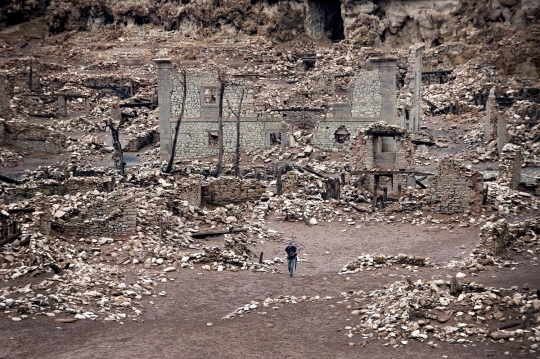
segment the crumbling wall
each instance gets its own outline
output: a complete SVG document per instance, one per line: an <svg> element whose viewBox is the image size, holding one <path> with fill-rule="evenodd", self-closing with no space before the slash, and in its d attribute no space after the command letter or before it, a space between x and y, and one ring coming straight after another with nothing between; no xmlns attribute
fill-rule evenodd
<svg viewBox="0 0 540 359"><path fill-rule="evenodd" d="M499 174L497 179L497 183L501 185L507 186L514 190L518 189L521 179L522 150L523 149L519 146L511 144L506 144L503 148L502 152L499 159Z"/></svg>
<svg viewBox="0 0 540 359"><path fill-rule="evenodd" d="M422 43L417 43L409 47L409 55L407 59L407 72L404 81L404 85L400 92L398 101L401 108L401 119L399 122L402 127L413 132L419 131L421 119L422 89L422 56L425 45Z"/></svg>
<svg viewBox="0 0 540 359"><path fill-rule="evenodd" d="M218 128L219 80L217 71L203 71L195 69L187 69L187 90L185 114L180 127L176 150L176 159L201 158L216 155L219 151L217 142ZM225 152L234 152L236 147L236 119L228 107L229 103L234 111L238 111L239 102L244 90L244 95L240 117L240 143L241 151L251 151L270 146L270 133L280 132L283 146L287 145L289 137L287 125L278 117L269 117L264 114L259 114L254 105L253 90L239 83L232 83L225 87L223 110L223 142ZM172 140L183 100L182 77L179 70L175 70L170 60L158 60L158 79L160 138L161 157L165 159L169 157L172 150Z"/></svg>
<svg viewBox="0 0 540 359"><path fill-rule="evenodd" d="M148 145L159 142L159 132L155 129L150 129L150 130L137 134L135 138L130 139L128 143L123 147L124 152L136 152Z"/></svg>
<svg viewBox="0 0 540 359"><path fill-rule="evenodd" d="M354 155L351 159L351 166L353 170L390 169L403 169L411 165L413 152L414 148L410 139L410 134L408 131L396 126L389 125L383 122L377 122L370 125L360 131L356 139L351 145L351 151ZM390 166L386 165L383 167L378 165L377 155L383 156L386 155L375 148L381 145L379 141L383 137L388 137L394 139L394 148L392 152L387 153L395 158ZM385 165L388 161L384 161Z"/></svg>
<svg viewBox="0 0 540 359"><path fill-rule="evenodd" d="M243 180L233 177L219 177L219 178L202 187L202 199L206 204L223 205L234 203L242 203L248 201L257 201L265 191L266 186L259 181L253 179Z"/></svg>
<svg viewBox="0 0 540 359"><path fill-rule="evenodd" d="M87 194L85 200L75 205L79 212L76 216L66 218L66 222L62 225L64 234L77 237L108 236L119 236L133 234L136 232L136 225L137 209L135 203L135 195L129 191L120 190L107 194L95 194L91 193Z"/></svg>
<svg viewBox="0 0 540 359"><path fill-rule="evenodd" d="M508 228L508 225L505 219L501 219L495 222L489 222L484 225L480 230L480 251L481 251L493 254L497 254L499 250L506 247L512 238Z"/></svg>
<svg viewBox="0 0 540 359"><path fill-rule="evenodd" d="M59 181L52 179L42 180L12 187L5 188L5 193L4 200L6 204L13 203L24 200L33 198L40 194L47 196L57 195L62 196L69 194L74 195L78 193L84 194L90 192L96 191L103 192L108 192L113 190L116 182L114 178L92 177L71 177L64 181Z"/></svg>
<svg viewBox="0 0 540 359"><path fill-rule="evenodd" d="M15 121L14 120L8 121L0 119L0 131L3 135L0 139L0 145L12 145L26 150L38 152L56 154L60 153L65 144L66 138L64 134L54 131L52 131L41 125L19 120Z"/></svg>
<svg viewBox="0 0 540 359"><path fill-rule="evenodd" d="M440 163L437 168L437 173L429 183L429 188L422 190L412 190L408 188L400 199L401 208L405 211L409 211L419 209L438 213L449 214L462 213L480 205L482 200L483 182L483 176L480 172L469 169L456 160L446 156Z"/></svg>
<svg viewBox="0 0 540 359"><path fill-rule="evenodd" d="M489 254L496 255L504 248L515 239L531 233L536 234L540 232L540 217L538 217L528 219L524 221L510 224L507 223L506 219L500 219L495 222L487 222L480 230L480 236L479 251Z"/></svg>
<svg viewBox="0 0 540 359"><path fill-rule="evenodd" d="M9 119L10 119L11 113L10 103L6 88L6 79L4 76L0 75L0 118ZM0 138L3 138L3 133L0 132ZM0 129L1 132L4 129Z"/></svg>
<svg viewBox="0 0 540 359"><path fill-rule="evenodd" d="M166 186L162 193L160 190L157 194L164 199L164 203L168 208L172 208L178 201L186 201L190 205L197 208L201 207L202 199L202 176L198 175L191 175L188 177L184 177L180 180L175 181L174 187L169 189L170 185Z"/></svg>

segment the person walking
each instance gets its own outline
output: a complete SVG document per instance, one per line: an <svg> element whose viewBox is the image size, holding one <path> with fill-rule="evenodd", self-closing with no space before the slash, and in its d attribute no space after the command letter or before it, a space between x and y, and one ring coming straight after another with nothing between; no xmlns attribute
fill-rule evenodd
<svg viewBox="0 0 540 359"><path fill-rule="evenodd" d="M293 241L289 239L287 247L286 246L285 251L287 254L287 261L289 273L290 277L293 277L293 271L294 271L297 259L298 252L297 248L293 245Z"/></svg>

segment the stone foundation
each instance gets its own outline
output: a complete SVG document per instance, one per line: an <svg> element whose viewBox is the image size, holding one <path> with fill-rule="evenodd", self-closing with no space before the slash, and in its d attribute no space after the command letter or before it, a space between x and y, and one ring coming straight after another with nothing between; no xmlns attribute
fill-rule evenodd
<svg viewBox="0 0 540 359"><path fill-rule="evenodd" d="M5 145L12 145L26 150L45 153L58 154L64 146L66 140L66 136L58 132L52 131L41 125L19 120L15 121L0 120L0 146Z"/></svg>
<svg viewBox="0 0 540 359"><path fill-rule="evenodd" d="M135 196L121 190L111 193L101 195L87 194L87 197L82 206L78 206L79 213L76 217L68 218L63 225L64 234L77 237L110 236L117 236L128 235L136 233L136 225L137 209L135 203ZM87 203L92 205L89 206L83 205Z"/></svg>

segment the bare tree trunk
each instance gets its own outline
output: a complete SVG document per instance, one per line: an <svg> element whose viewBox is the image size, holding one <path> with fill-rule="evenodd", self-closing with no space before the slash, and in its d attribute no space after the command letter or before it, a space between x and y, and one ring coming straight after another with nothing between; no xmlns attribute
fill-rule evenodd
<svg viewBox="0 0 540 359"><path fill-rule="evenodd" d="M115 166L119 171L122 176L125 174L125 166L126 164L123 156L123 152L119 138L119 134L120 124L116 129L112 123L107 124L111 131L114 151L113 155L113 159Z"/></svg>
<svg viewBox="0 0 540 359"><path fill-rule="evenodd" d="M213 177L217 177L220 175L223 165L224 150L223 135L223 104L225 85L224 79L220 75L219 79L220 83L220 91L218 109L218 148L219 146L218 163L215 170Z"/></svg>
<svg viewBox="0 0 540 359"><path fill-rule="evenodd" d="M114 162L115 166L119 171L122 176L125 174L125 166L126 164L124 160L122 147L119 138L119 131L125 122L125 118L122 118L118 104L116 104L111 111L112 115L112 120L106 122L106 126L111 130L113 145L114 152L112 158ZM118 124L115 128L114 123L115 118L119 120Z"/></svg>
<svg viewBox="0 0 540 359"><path fill-rule="evenodd" d="M179 130L184 114L187 94L187 71L183 69L182 73L183 81L183 97L180 114L176 123L174 137L171 152L170 158L166 168L164 171L166 173L170 173L172 169L174 161L177 143Z"/></svg>
<svg viewBox="0 0 540 359"><path fill-rule="evenodd" d="M236 139L235 160L235 165L234 163L235 171L235 175L236 177L240 177L240 119L242 107L242 104L244 96L244 89L242 89L241 95L239 103L238 112L235 112L232 108L229 101L228 102L228 106L230 110L236 118Z"/></svg>

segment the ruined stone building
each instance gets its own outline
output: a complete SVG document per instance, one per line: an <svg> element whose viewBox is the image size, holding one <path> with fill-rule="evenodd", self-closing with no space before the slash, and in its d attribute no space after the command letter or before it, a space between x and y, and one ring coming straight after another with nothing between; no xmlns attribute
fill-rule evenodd
<svg viewBox="0 0 540 359"><path fill-rule="evenodd" d="M379 122L370 125L366 128L361 130L357 139L352 146L352 153L355 155L351 163L353 168L353 172L364 177L364 187L376 196L380 192L390 197L398 198L401 194L401 187L406 183L407 171L411 163L414 149L413 145L410 139L410 132L397 126L389 125L383 122Z"/></svg>
<svg viewBox="0 0 540 359"><path fill-rule="evenodd" d="M218 154L218 107L220 85L217 70L203 71L192 69L187 71L187 94L185 112L180 129L176 151L176 159L201 158ZM174 131L181 109L183 94L183 89L180 79L180 73L169 60L158 60L157 64L158 70L158 86L161 156L166 159L170 156ZM280 138L282 145L288 145L288 126L278 117L263 116L257 112L253 102L252 89L244 88L244 95L241 112L241 147L243 151L251 151L271 145L273 139ZM243 85L239 84L225 87L223 111L223 120L224 146L225 152L233 152L236 144L236 118L228 107L228 102L237 112Z"/></svg>
<svg viewBox="0 0 540 359"><path fill-rule="evenodd" d="M396 85L396 58L392 57L370 58L354 73L347 89L346 101L330 104L328 109L310 109L316 111L313 131L312 145L323 150L349 150L351 143L362 128L381 121L390 125L397 126L412 132L419 130L421 106L421 73L423 44L416 44L411 47L404 57L408 67L404 86L398 93ZM187 74L187 90L186 107L180 130L176 151L176 158L181 159L206 157L218 154L218 113L220 93L220 84L216 70L188 69ZM236 144L236 118L230 110L228 104L234 109L238 108L242 90L244 88L244 95L241 114L241 151L251 151L279 143L283 146L289 145L289 124L294 122L292 113L287 114L286 109L273 111L269 113L258 110L254 103L253 90L239 82L225 86L223 112L225 152L233 152ZM181 110L183 95L183 89L180 70L168 59L155 60L157 65L161 151L162 159L168 158L171 152L174 129ZM335 75L322 73L313 91L333 91Z"/></svg>

